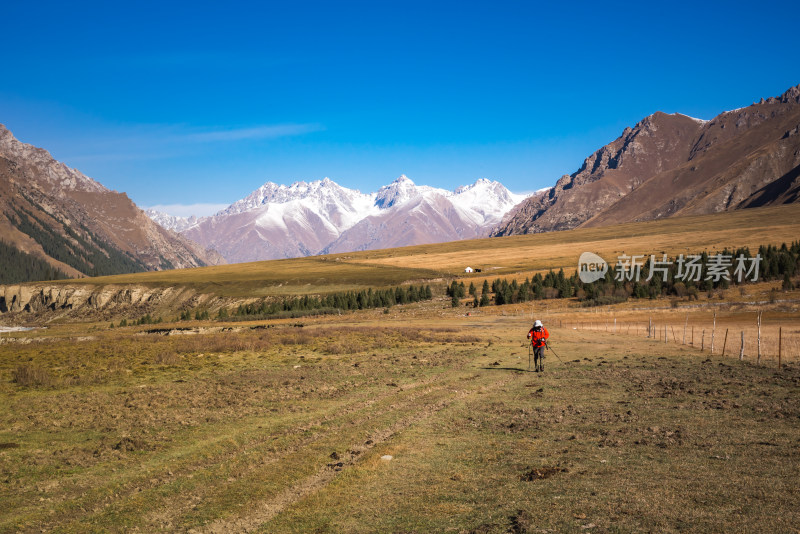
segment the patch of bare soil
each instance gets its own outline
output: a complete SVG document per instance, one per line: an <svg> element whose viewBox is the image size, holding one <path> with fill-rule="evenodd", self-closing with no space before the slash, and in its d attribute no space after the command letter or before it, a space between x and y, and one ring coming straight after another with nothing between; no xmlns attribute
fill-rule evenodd
<svg viewBox="0 0 800 534"><path fill-rule="evenodd" d="M511 523L509 530L510 533L517 534L525 534L532 531L535 521L531 514L525 510L519 510L516 514L511 516L509 519Z"/></svg>
<svg viewBox="0 0 800 534"><path fill-rule="evenodd" d="M527 482L549 478L559 473L566 473L570 471L567 468L558 466L549 466L551 467L530 468L520 476L520 479Z"/></svg>

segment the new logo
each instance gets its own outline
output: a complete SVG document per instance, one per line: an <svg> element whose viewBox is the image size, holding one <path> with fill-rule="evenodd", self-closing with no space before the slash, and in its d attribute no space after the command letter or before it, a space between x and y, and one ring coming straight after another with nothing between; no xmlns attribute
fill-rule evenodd
<svg viewBox="0 0 800 534"><path fill-rule="evenodd" d="M592 283L603 278L608 271L608 265L606 261L596 254L589 252L585 252L580 255L578 269L579 277L582 282L587 284Z"/></svg>

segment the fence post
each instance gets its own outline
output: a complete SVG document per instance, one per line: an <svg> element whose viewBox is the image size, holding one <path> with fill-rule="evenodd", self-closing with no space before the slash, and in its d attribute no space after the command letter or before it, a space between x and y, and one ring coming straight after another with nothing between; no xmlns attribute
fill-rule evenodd
<svg viewBox="0 0 800 534"><path fill-rule="evenodd" d="M763 312L759 311L757 319L758 328L757 343L757 364L760 364L761 356L761 316Z"/></svg>
<svg viewBox="0 0 800 534"><path fill-rule="evenodd" d="M744 352L744 331L741 331L741 345L739 359L740 361L743 360Z"/></svg>
<svg viewBox="0 0 800 534"><path fill-rule="evenodd" d="M778 367L779 371L781 369L782 349L782 327L779 327L779 340L778 361Z"/></svg>
<svg viewBox="0 0 800 534"><path fill-rule="evenodd" d="M723 346L722 357L726 356L725 355L725 352L728 334L728 328L726 328L725 336Z"/></svg>
<svg viewBox="0 0 800 534"><path fill-rule="evenodd" d="M711 353L713 356L714 352L715 333L716 323L716 309L714 312L712 331L711 338Z"/></svg>
<svg viewBox="0 0 800 534"><path fill-rule="evenodd" d="M705 329L702 330L701 343L701 353L704 349L704 339Z"/></svg>
<svg viewBox="0 0 800 534"><path fill-rule="evenodd" d="M683 334L682 345L686 345L686 331L688 323L688 314L689 316L688 312L686 315L685 326L684 324Z"/></svg>
<svg viewBox="0 0 800 534"><path fill-rule="evenodd" d="M647 337L649 338L651 337L652 327L652 317L650 317L649 320L648 329L648 333Z"/></svg>
<svg viewBox="0 0 800 534"><path fill-rule="evenodd" d="M665 323L664 328L664 342L666 345L668 338L667 326Z"/></svg>

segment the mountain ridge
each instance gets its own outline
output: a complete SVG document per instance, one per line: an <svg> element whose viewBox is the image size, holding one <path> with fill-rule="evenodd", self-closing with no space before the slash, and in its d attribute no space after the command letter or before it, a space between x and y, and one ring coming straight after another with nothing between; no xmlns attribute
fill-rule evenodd
<svg viewBox="0 0 800 534"><path fill-rule="evenodd" d="M533 195L519 206L514 214L491 231L492 236L517 235L657 219L682 214L702 214L780 202L796 201L800 187L796 174L800 160L800 98L800 84L779 96L764 99L747 107L724 112L707 122L680 114L653 113L627 129L616 139L591 154L576 172L562 176L549 191Z"/></svg>
<svg viewBox="0 0 800 534"><path fill-rule="evenodd" d="M112 191L91 178L55 159L48 151L19 141L4 125L0 125L0 235L5 243L39 262L43 262L62 273L72 277L198 266L213 264L221 259L182 237L155 224L123 193Z"/></svg>

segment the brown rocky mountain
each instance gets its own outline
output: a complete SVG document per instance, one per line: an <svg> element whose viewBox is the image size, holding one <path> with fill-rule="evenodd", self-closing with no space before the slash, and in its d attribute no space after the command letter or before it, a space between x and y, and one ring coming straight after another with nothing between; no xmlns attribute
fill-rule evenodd
<svg viewBox="0 0 800 534"><path fill-rule="evenodd" d="M221 258L214 253L210 254L196 244L157 225L124 194L109 190L92 179L54 159L47 151L19 142L4 125L0 125L0 238L6 251L13 250L24 253L18 263L30 262L47 265L69 276L114 274L124 272L191 267L220 263ZM3 265L3 270L20 269L19 265Z"/></svg>
<svg viewBox="0 0 800 534"><path fill-rule="evenodd" d="M780 96L763 100L748 107L723 113L708 122L678 114L670 115L658 112L644 119L632 128L626 128L620 137L588 157L577 172L561 177L554 187L531 196L492 232L493 236L535 233L657 219L679 215L702 214L752 207L795 202L800 198L800 84Z"/></svg>

